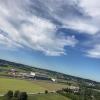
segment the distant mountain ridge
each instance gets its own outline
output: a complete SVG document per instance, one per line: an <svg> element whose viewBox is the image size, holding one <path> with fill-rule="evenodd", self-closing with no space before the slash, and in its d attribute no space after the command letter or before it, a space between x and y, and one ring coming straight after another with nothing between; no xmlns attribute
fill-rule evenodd
<svg viewBox="0 0 100 100"><path fill-rule="evenodd" d="M28 71L32 71L36 72L43 73L51 77L54 77L59 79L70 80L81 83L82 82L87 82L96 84L100 84L100 83L92 80L80 78L80 77L73 76L65 74L58 72L45 69L38 68L26 65L14 62L4 60L0 59L0 65L1 67L6 66L12 66L16 68L22 69Z"/></svg>

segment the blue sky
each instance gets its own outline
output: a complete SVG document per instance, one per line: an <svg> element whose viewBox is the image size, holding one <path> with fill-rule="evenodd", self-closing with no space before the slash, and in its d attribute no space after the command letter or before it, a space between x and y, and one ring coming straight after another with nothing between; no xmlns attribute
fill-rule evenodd
<svg viewBox="0 0 100 100"><path fill-rule="evenodd" d="M99 78L100 72L100 37L100 1L98 0L64 0L9 0L11 1L5 0L0 0L0 58L25 64L34 66L53 70L61 72L68 74L90 79L98 81L100 81L100 76Z"/></svg>

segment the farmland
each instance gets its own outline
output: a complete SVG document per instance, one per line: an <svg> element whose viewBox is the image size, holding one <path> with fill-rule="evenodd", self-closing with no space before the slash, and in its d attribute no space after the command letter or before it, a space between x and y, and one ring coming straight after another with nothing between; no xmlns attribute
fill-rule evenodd
<svg viewBox="0 0 100 100"><path fill-rule="evenodd" d="M35 95L30 95L28 96L28 100L72 100L70 99L69 99L61 95L57 94L37 94ZM3 100L3 97L0 97L0 100Z"/></svg>
<svg viewBox="0 0 100 100"><path fill-rule="evenodd" d="M14 90L12 91L18 90L23 91L27 91L27 93L35 93L44 92L46 90L50 91L54 91L58 89L60 89L68 86L60 84L57 83L54 83L46 81L36 81L28 80L16 79L4 78L0 78L0 94L4 94L5 93L9 90Z"/></svg>
<svg viewBox="0 0 100 100"><path fill-rule="evenodd" d="M86 79L84 79L77 77L66 75L61 73L48 70L32 67L25 65L15 63L2 60L0 60L0 96L4 95L5 94L10 90L12 90L14 94L16 90L19 90L21 94L21 92L26 92L28 95L28 100L83 100L84 97L87 100L91 100L91 96L93 100L94 97L95 99L96 100L100 100L100 83ZM0 100L3 100L3 97L0 97ZM47 95L46 92L46 91L48 91ZM55 81L51 80L54 79ZM84 94L86 95L83 95ZM69 98L71 99L68 99Z"/></svg>
<svg viewBox="0 0 100 100"><path fill-rule="evenodd" d="M29 100L34 100L32 99L37 100L71 100L67 98L58 94L37 94L39 95L29 96Z"/></svg>
<svg viewBox="0 0 100 100"><path fill-rule="evenodd" d="M46 81L35 80L31 81L33 80L27 80L23 79L25 80L20 79L8 78L1 77L0 80L0 95L7 93L8 90L12 90L14 91L18 90L23 91L27 91L28 95L29 93L28 99L29 100L34 100L32 99L37 100L71 100L61 95L54 93L52 93L44 94L45 89L46 90L51 91L55 91L62 88L67 87L66 85L58 84L59 83L54 83ZM4 100L2 98L4 97L0 97L0 100ZM33 94L29 94L32 93L36 93L32 95ZM42 94L37 94L40 93L41 93L42 91Z"/></svg>

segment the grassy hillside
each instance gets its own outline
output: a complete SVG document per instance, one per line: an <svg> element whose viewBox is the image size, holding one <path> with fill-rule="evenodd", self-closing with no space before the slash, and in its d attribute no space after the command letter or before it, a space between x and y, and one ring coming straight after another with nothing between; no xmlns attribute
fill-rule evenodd
<svg viewBox="0 0 100 100"><path fill-rule="evenodd" d="M62 96L58 94L39 94L35 95L32 95L28 97L28 100L72 100L67 98L67 97ZM3 100L3 97L0 97L0 100Z"/></svg>
<svg viewBox="0 0 100 100"><path fill-rule="evenodd" d="M56 94L38 94L40 95L29 96L29 100L71 100L63 96Z"/></svg>
<svg viewBox="0 0 100 100"><path fill-rule="evenodd" d="M100 84L99 82L96 82L88 79L84 79L82 78L69 75L68 75L61 73L53 71L49 71L51 70L37 68L33 66L30 66L26 65L13 62L7 61L0 59L0 71L2 72L2 70L6 69L6 70L10 68L14 68L20 71L28 71L26 72L31 71L41 73L43 73L50 77L55 77L53 78L61 79L69 81L72 81L80 83L87 83L85 82L94 83L96 85ZM0 73L2 74L4 73Z"/></svg>
<svg viewBox="0 0 100 100"><path fill-rule="evenodd" d="M45 90L46 89L34 83L28 81L16 79L0 78L0 94L4 94L5 93L9 90L11 90L16 91L14 90L27 91L28 93L37 92L41 92Z"/></svg>
<svg viewBox="0 0 100 100"><path fill-rule="evenodd" d="M44 92L46 90L50 91L54 91L58 89L60 89L68 86L60 84L57 83L54 83L46 81L28 81L30 80L26 81L28 80L13 79L4 78L0 78L0 94L4 94L5 93L9 90L14 90L12 91L18 90L23 91L27 91L27 93L35 93Z"/></svg>

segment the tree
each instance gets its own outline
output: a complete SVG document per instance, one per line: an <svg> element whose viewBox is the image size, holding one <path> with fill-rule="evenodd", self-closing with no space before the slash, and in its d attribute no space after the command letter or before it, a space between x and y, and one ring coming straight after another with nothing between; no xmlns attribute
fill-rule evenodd
<svg viewBox="0 0 100 100"><path fill-rule="evenodd" d="M45 94L48 94L48 90L45 90Z"/></svg>
<svg viewBox="0 0 100 100"><path fill-rule="evenodd" d="M27 100L28 96L26 92L21 92L19 96L19 100Z"/></svg>
<svg viewBox="0 0 100 100"><path fill-rule="evenodd" d="M13 96L13 91L9 90L5 96L7 100L11 100Z"/></svg>
<svg viewBox="0 0 100 100"><path fill-rule="evenodd" d="M21 92L17 90L16 92L15 90L14 96L15 98L19 98L20 93Z"/></svg>

